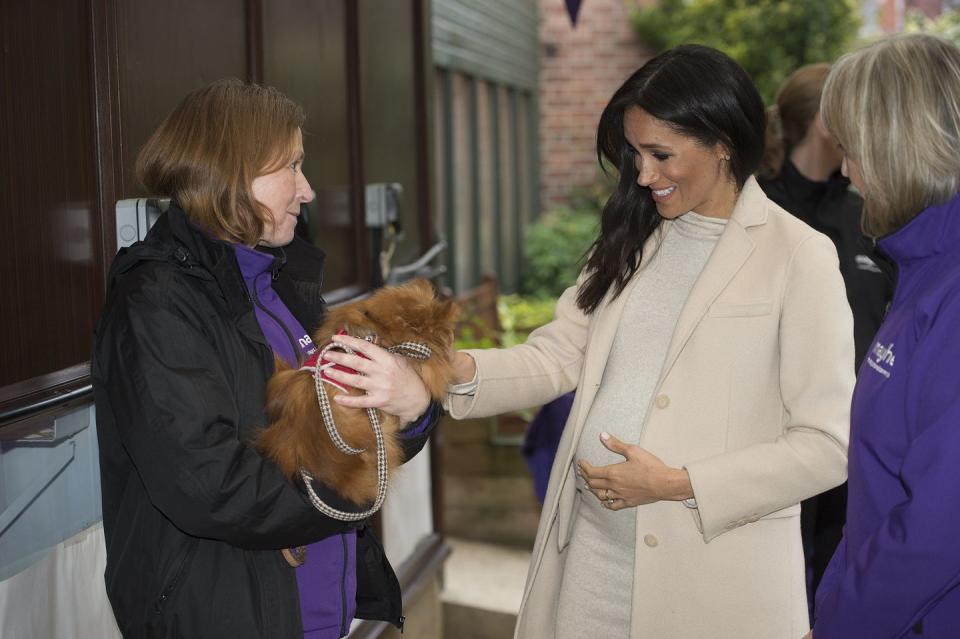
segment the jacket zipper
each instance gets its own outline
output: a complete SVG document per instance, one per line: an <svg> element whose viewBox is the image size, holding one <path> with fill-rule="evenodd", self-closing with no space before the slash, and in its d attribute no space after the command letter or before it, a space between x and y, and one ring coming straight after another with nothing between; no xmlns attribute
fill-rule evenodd
<svg viewBox="0 0 960 639"><path fill-rule="evenodd" d="M255 305L272 319L276 324L280 326L283 332L286 336L291 346L294 357L299 361L301 356L298 344L294 339L287 326L279 318L263 305L258 296L257 291L257 280L262 274L254 277L252 289L252 298Z"/></svg>
<svg viewBox="0 0 960 639"><path fill-rule="evenodd" d="M155 613L160 614L165 603L173 592L178 584L183 574L188 563L197 549L197 543L193 542L184 554L179 563L173 577L165 589L161 593L155 603Z"/></svg>
<svg viewBox="0 0 960 639"><path fill-rule="evenodd" d="M341 596L341 619L340 636L343 637L347 635L347 620L346 581L349 557L348 546L345 534L340 534L343 550L343 567L340 584Z"/></svg>

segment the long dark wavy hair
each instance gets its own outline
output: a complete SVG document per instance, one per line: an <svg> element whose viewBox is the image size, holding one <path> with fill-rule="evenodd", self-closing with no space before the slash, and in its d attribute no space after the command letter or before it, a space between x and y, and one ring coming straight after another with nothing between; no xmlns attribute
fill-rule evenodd
<svg viewBox="0 0 960 639"><path fill-rule="evenodd" d="M613 95L601 115L597 136L598 161L605 172L610 164L619 172L618 185L603 208L599 235L590 248L586 268L587 276L578 293L577 304L586 314L594 311L612 286L615 298L620 294L640 265L644 243L662 222L648 187L637 185L638 173L624 133L624 112L631 107L638 107L704 146L723 145L730 155L729 168L739 190L758 167L763 155L766 117L762 100L751 78L733 59L713 48L697 45L682 45L659 54L630 76Z"/></svg>

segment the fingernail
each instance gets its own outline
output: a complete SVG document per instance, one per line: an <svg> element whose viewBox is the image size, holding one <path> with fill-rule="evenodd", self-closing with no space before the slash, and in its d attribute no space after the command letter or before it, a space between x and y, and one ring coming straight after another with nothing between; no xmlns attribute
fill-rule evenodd
<svg viewBox="0 0 960 639"><path fill-rule="evenodd" d="M606 441L607 440L611 437L610 436L609 434L605 432L601 432L600 436L602 440Z"/></svg>

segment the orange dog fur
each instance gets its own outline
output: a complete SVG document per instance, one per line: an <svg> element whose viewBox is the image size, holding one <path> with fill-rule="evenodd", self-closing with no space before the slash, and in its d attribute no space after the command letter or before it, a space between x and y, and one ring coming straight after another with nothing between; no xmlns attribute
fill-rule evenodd
<svg viewBox="0 0 960 639"><path fill-rule="evenodd" d="M347 455L337 449L326 431L318 403L313 375L310 371L291 369L278 359L276 372L268 382L266 412L271 424L260 432L254 446L278 464L283 472L292 480L301 468L351 502L363 505L374 501L377 494L376 439L366 410L341 406L331 399L342 391L324 382L321 388L327 393L338 432L347 444L365 451L357 455ZM332 309L313 338L318 348L322 348L338 330L345 329L351 336L362 337L375 333L379 345L386 348L408 341L426 344L433 353L428 360L408 360L423 381L432 398L441 402L451 375L450 352L458 310L453 302L436 300L432 286L425 280L419 279L401 286L382 288L369 298ZM397 435L400 425L398 417L378 410L386 447L388 466L391 471L404 461L400 442ZM352 395L363 394L359 389L349 389Z"/></svg>

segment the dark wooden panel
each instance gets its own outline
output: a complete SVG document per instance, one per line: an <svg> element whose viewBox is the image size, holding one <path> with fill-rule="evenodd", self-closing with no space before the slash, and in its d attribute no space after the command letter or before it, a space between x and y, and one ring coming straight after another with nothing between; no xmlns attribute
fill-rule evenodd
<svg viewBox="0 0 960 639"><path fill-rule="evenodd" d="M419 179L417 109L417 80L414 41L416 17L412 0L396 0L385 3L375 0L359 0L357 4L359 16L360 69L361 87L364 171L367 183L396 182L403 186L401 209L404 238L397 248L393 264L407 263L416 259L422 251L420 244L420 229L421 185Z"/></svg>
<svg viewBox="0 0 960 639"><path fill-rule="evenodd" d="M56 372L87 361L91 332L102 298L102 232L97 190L94 82L90 3L68 0L0 3L0 173L0 232L6 241L0 256L0 305L3 311L0 332L0 399L18 395L12 384L46 376L59 377Z"/></svg>
<svg viewBox="0 0 960 639"><path fill-rule="evenodd" d="M310 239L326 251L328 255L324 289L331 290L355 285L366 288L362 275L365 250L359 230L358 205L350 187L350 109L348 93L348 63L347 12L344 0L271 0L263 4L264 83L276 87L303 106L306 114L304 133L305 162L303 170L318 197L310 206Z"/></svg>
<svg viewBox="0 0 960 639"><path fill-rule="evenodd" d="M432 244L438 232L432 226L434 205L432 195L430 166L431 132L429 126L432 88L429 83L428 78L432 77L433 63L431 52L430 31L430 0L413 0L414 79L417 141L418 191L420 201L419 222L421 247L425 248Z"/></svg>
<svg viewBox="0 0 960 639"><path fill-rule="evenodd" d="M119 112L121 127L115 160L121 177L117 185L118 199L144 195L133 179L133 167L138 150L170 110L190 91L224 77L248 78L250 61L247 54L248 8L245 0L166 0L162 3L151 0L126 0L117 3Z"/></svg>

